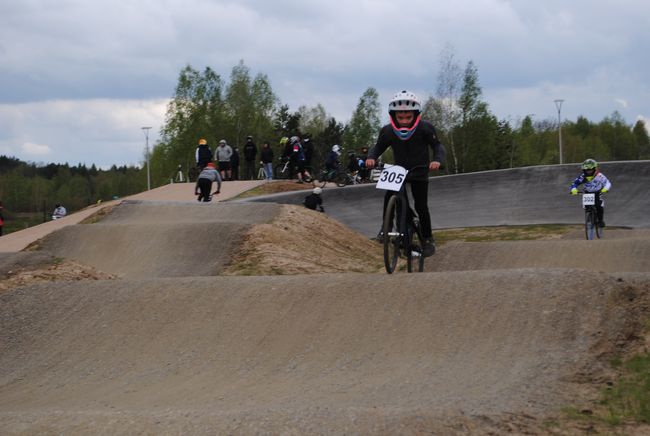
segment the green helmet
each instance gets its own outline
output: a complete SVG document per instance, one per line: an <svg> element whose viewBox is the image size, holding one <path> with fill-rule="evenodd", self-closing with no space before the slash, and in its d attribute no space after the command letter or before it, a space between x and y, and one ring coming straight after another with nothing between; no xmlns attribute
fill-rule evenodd
<svg viewBox="0 0 650 436"><path fill-rule="evenodd" d="M598 168L598 163L593 159L589 158L584 161L581 166L582 170L589 170L593 169L594 170Z"/></svg>

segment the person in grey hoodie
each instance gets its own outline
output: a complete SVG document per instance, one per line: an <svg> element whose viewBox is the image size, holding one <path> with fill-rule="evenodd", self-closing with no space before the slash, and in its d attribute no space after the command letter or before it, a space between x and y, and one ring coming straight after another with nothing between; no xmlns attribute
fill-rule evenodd
<svg viewBox="0 0 650 436"><path fill-rule="evenodd" d="M231 165L230 160L233 152L231 147L227 144L225 139L219 140L219 144L215 151L216 159L218 162L222 180L232 180L232 176Z"/></svg>
<svg viewBox="0 0 650 436"><path fill-rule="evenodd" d="M220 193L221 183L221 178L219 172L217 171L214 163L209 162L199 175L195 189L195 192L198 192L198 196L197 201L210 202L212 197L210 194L212 187L212 183L216 181L217 183L217 189L213 195L216 195Z"/></svg>

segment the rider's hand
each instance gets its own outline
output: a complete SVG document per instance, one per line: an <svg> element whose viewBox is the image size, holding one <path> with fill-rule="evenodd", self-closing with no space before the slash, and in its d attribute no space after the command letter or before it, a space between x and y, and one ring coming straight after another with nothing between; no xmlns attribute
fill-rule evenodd
<svg viewBox="0 0 650 436"><path fill-rule="evenodd" d="M429 170L436 170L440 168L441 164L442 163L435 161L431 161L429 165Z"/></svg>
<svg viewBox="0 0 650 436"><path fill-rule="evenodd" d="M607 193L608 191L608 189L604 188L599 191L603 194Z"/></svg>
<svg viewBox="0 0 650 436"><path fill-rule="evenodd" d="M367 159L365 163L367 168L369 169L373 169L375 165L375 160L373 159Z"/></svg>
<svg viewBox="0 0 650 436"><path fill-rule="evenodd" d="M577 195L578 193L578 192L577 188L573 188L573 190L572 188L570 192L571 194L572 195Z"/></svg>

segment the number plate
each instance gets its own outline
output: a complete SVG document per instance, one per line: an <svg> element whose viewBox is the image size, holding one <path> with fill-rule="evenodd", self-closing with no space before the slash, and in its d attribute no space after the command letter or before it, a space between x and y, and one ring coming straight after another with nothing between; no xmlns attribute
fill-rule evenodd
<svg viewBox="0 0 650 436"><path fill-rule="evenodd" d="M377 183L376 188L381 189L395 191L399 191L401 187L405 180L408 171L404 168L400 166L396 165L385 165Z"/></svg>
<svg viewBox="0 0 650 436"><path fill-rule="evenodd" d="M595 194L591 193L584 193L582 197L582 202L583 206L590 206L595 205Z"/></svg>

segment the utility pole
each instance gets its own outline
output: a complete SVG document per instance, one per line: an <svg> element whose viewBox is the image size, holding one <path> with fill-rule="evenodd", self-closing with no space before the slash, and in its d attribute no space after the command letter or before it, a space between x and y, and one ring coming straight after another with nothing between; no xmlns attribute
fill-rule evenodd
<svg viewBox="0 0 650 436"><path fill-rule="evenodd" d="M149 131L152 127L142 127L142 129L145 135L146 141L146 150L147 172L147 190L151 190L150 175L150 157L148 141Z"/></svg>
<svg viewBox="0 0 650 436"><path fill-rule="evenodd" d="M561 110L562 104L564 100L562 99L555 99L554 102L556 106L558 113L558 124L559 146L559 163L563 165L563 151L562 144L561 123Z"/></svg>

